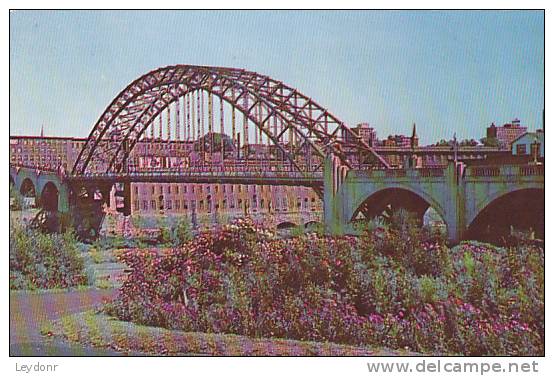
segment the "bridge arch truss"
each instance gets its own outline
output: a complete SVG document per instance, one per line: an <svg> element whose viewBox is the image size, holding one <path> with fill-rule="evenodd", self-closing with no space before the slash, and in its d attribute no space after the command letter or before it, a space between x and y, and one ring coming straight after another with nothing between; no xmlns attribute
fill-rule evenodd
<svg viewBox="0 0 554 376"><path fill-rule="evenodd" d="M291 164L295 170L307 173L323 169L323 160L326 153L330 152L337 155L343 165L351 167L346 154L348 150L355 150L372 163L388 166L385 160L381 157L338 118L310 98L291 87L269 77L241 69L185 65L176 65L158 69L147 73L130 84L115 98L100 117L91 132L72 170L74 176L86 175L92 172L105 173L117 173L122 171L130 152L153 121L170 105L189 93L197 91L205 91L228 103L258 128ZM306 154L315 160L306 163ZM292 133L294 143L289 141Z"/></svg>

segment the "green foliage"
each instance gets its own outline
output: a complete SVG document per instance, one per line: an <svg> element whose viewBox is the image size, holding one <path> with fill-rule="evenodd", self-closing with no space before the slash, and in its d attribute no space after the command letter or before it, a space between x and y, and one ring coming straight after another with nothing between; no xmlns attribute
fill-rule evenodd
<svg viewBox="0 0 554 376"><path fill-rule="evenodd" d="M192 239L192 235L191 228L189 221L184 217L179 217L177 221L174 225L172 229L172 234L171 239L174 246L181 246L188 241Z"/></svg>
<svg viewBox="0 0 554 376"><path fill-rule="evenodd" d="M44 234L40 232L24 228L13 222L10 226L10 289L44 289L72 287L87 284L87 278L84 271L84 263L79 253L77 241L74 233L70 231L60 234Z"/></svg>
<svg viewBox="0 0 554 376"><path fill-rule="evenodd" d="M139 229L143 228L145 223L145 221L143 217L137 214L133 214L131 217L131 222L134 228Z"/></svg>
<svg viewBox="0 0 554 376"><path fill-rule="evenodd" d="M116 299L104 307L105 312L123 320L190 331L234 333L256 337L276 337L401 348L428 353L450 353L472 355L540 355L544 353L544 250L532 244L506 249L475 242L465 242L451 249L447 248L443 239L418 227L412 214L401 212L393 215L389 224L366 226L359 238L348 236L336 237L307 233L285 239L275 238L271 232L246 220L238 220L213 232L205 232L162 255L154 250L132 250L121 257L131 270Z"/></svg>
<svg viewBox="0 0 554 376"><path fill-rule="evenodd" d="M188 241L192 239L192 234L190 222L186 217L178 217L176 218L159 218L158 221L159 231L158 242L165 245L176 247L181 246Z"/></svg>
<svg viewBox="0 0 554 376"><path fill-rule="evenodd" d="M483 137L485 138L481 138L480 141L484 146L491 147L499 147L500 145L499 140L495 137Z"/></svg>
<svg viewBox="0 0 554 376"><path fill-rule="evenodd" d="M465 139L459 142L460 147L461 146L477 146L478 144L478 142L474 139Z"/></svg>
<svg viewBox="0 0 554 376"><path fill-rule="evenodd" d="M22 210L24 205L22 196L12 184L10 184L9 188L10 208L12 210L17 211Z"/></svg>
<svg viewBox="0 0 554 376"><path fill-rule="evenodd" d="M293 227L290 232L291 236L296 237L301 236L305 233L305 229L303 225L298 225L294 227Z"/></svg>
<svg viewBox="0 0 554 376"><path fill-rule="evenodd" d="M194 144L194 151L206 150L212 150L215 152L220 152L222 144L225 152L229 152L235 149L232 139L228 135L219 133L212 132L203 136L203 137Z"/></svg>

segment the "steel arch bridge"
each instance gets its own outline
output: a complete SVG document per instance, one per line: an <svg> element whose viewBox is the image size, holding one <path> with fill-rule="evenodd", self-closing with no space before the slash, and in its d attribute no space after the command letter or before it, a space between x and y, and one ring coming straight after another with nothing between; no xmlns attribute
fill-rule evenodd
<svg viewBox="0 0 554 376"><path fill-rule="evenodd" d="M246 127L243 143L248 144L248 121L255 126L254 132L259 132L261 140L262 135L273 145L283 160L287 161L295 171L305 174L322 171L325 156L331 153L336 156L340 164L352 169L352 162L347 153L363 156L363 162L388 168L387 162L337 117L307 96L281 82L267 76L241 69L190 65L176 65L155 69L132 82L113 100L100 117L91 132L73 167L71 175L77 177L97 173L116 174L124 171L130 152L152 124L167 108L169 113L169 106L186 96L187 109L194 111L194 94L197 94L197 109L200 110L200 92L207 92L211 103L212 94L220 98L221 104L221 119L223 119L223 101L232 106L233 140L235 136L235 110L241 113ZM194 133L195 120L193 112L192 124ZM190 118L186 118L187 125L190 129ZM209 116L213 116L213 110L210 106ZM197 125L200 131L200 120Z"/></svg>

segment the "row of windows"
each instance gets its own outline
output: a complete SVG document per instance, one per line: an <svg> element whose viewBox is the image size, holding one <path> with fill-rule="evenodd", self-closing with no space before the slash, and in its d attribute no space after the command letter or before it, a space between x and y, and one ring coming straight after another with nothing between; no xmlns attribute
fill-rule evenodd
<svg viewBox="0 0 554 376"><path fill-rule="evenodd" d="M189 145L185 144L178 144L170 143L172 144L165 142L149 142L145 144L146 148L146 149L163 150L187 150L192 149L192 144Z"/></svg>
<svg viewBox="0 0 554 376"><path fill-rule="evenodd" d="M44 146L38 147L25 148L17 147L17 148L12 146L11 148L11 152L14 153L29 153L33 154L40 153L46 153L59 154L62 152L62 148L58 145L54 146L56 147L42 147Z"/></svg>
<svg viewBox="0 0 554 376"><path fill-rule="evenodd" d="M45 145L56 147L64 146L69 144L69 146L75 149L80 149L84 145L84 141L71 141L56 139L24 139L18 141L18 144L33 146L37 145L38 146L47 146ZM18 149L21 150L21 148Z"/></svg>
<svg viewBox="0 0 554 376"><path fill-rule="evenodd" d="M225 209L239 209L248 208L257 209L259 204L259 209L273 209L277 211L281 209L285 210L290 209L310 210L314 211L320 207L313 197L310 202L306 197L303 201L299 199L294 204L294 200L287 200L287 198L282 198L282 200L277 200L274 208L271 201L266 202L263 198L259 201L254 197L252 201L239 199L235 202L235 200L226 200L216 201L215 204L209 199L205 200L149 200L142 200L142 207L139 200L134 200L134 210L137 211L141 210L145 211L152 210L180 210L181 208L185 210L194 209L201 211L207 210L209 213L213 210Z"/></svg>
<svg viewBox="0 0 554 376"><path fill-rule="evenodd" d="M530 154L534 156L535 155L539 155L540 153L540 143L534 143L530 144ZM516 154L519 155L526 155L527 153L527 145L525 144L517 144L516 147Z"/></svg>
<svg viewBox="0 0 554 376"><path fill-rule="evenodd" d="M10 160L14 163L19 162L19 163L26 162L24 163L44 162L48 162L57 163L61 162L63 163L68 161L65 158L61 159L57 157L53 157L49 156L45 157L44 156L40 158L39 157L27 156L16 156L12 155Z"/></svg>
<svg viewBox="0 0 554 376"><path fill-rule="evenodd" d="M196 188L196 193L203 193L204 189L203 185L193 185L189 186L185 185L182 186L182 190L179 185L174 186L166 185L165 189L165 193L169 194L173 193L178 194L181 192L186 194L189 188L191 193L195 193L195 186ZM268 187L262 186L259 187L260 192L268 191L271 192L276 191L280 191L280 187L276 187L270 186ZM140 190L143 193L148 193L149 190L150 194L156 194L156 186L152 186L148 187L144 187ZM225 194L228 188L232 194L236 190L234 185L227 186L222 184L221 191ZM251 191L255 193L258 188L254 185L248 185L244 187L246 192ZM157 192L161 194L164 193L164 189L162 185L157 187ZM207 193L211 193L212 187L211 185L204 186ZM139 192L139 186L134 186L134 194L138 196ZM217 184L213 188L215 193L219 193L220 188ZM243 185L237 185L237 192L242 193Z"/></svg>

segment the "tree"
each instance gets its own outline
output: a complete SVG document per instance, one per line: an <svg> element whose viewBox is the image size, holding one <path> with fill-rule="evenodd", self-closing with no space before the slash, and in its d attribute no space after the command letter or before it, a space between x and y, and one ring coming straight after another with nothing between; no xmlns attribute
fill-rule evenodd
<svg viewBox="0 0 554 376"><path fill-rule="evenodd" d="M228 135L219 133L212 132L205 135L194 144L194 151L201 151L203 146L203 151L207 151L220 152L222 144L223 142L223 148L226 153L234 151L235 147L232 140Z"/></svg>
<svg viewBox="0 0 554 376"><path fill-rule="evenodd" d="M13 210L22 210L23 206L23 200L20 193L15 188L11 183L9 188L10 204L10 209Z"/></svg>
<svg viewBox="0 0 554 376"><path fill-rule="evenodd" d="M472 139L464 139L458 144L461 146L477 146L478 144L478 142L476 140Z"/></svg>
<svg viewBox="0 0 554 376"><path fill-rule="evenodd" d="M486 137L481 139L480 138L480 142L485 146L492 147L499 147L500 145L499 140L495 137Z"/></svg>

